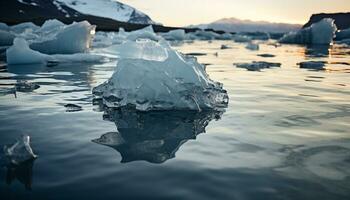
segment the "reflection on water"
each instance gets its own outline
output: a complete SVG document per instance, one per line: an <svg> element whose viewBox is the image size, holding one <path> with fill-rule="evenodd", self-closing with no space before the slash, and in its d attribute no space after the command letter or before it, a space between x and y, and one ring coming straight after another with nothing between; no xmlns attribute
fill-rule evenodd
<svg viewBox="0 0 350 200"><path fill-rule="evenodd" d="M123 109L118 110L109 109L105 111L104 119L114 122L117 126L118 132L110 132L103 134L100 138L93 140L93 142L111 147L115 149L121 154L122 158L121 162L123 163L141 160L147 161L153 163L162 163L169 159L174 158L177 150L186 142L191 139L195 139L198 134L205 132L205 129L211 120L215 119L219 120L224 111L205 111L201 112L189 111L169 111L139 112L139 111Z"/></svg>
<svg viewBox="0 0 350 200"><path fill-rule="evenodd" d="M24 185L27 190L31 190L32 188L32 175L33 177L32 170L34 162L34 159L21 163L20 165L9 165L7 166L6 179L6 183L9 185L16 180L17 180Z"/></svg>
<svg viewBox="0 0 350 200"><path fill-rule="evenodd" d="M305 57L328 57L329 55L329 50L330 46L328 45L307 45L305 48Z"/></svg>

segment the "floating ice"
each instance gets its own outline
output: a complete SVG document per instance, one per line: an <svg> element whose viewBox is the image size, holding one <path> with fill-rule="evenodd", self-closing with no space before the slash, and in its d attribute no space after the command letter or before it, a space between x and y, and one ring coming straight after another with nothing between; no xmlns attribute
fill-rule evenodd
<svg viewBox="0 0 350 200"><path fill-rule="evenodd" d="M28 44L25 39L21 38L15 38L13 46L12 46L6 50L6 56L7 62L9 65L14 64L20 64L39 63L46 63L50 58L50 56L41 53L33 50L29 48Z"/></svg>
<svg viewBox="0 0 350 200"><path fill-rule="evenodd" d="M65 104L64 107L66 108L66 112L75 112L83 110L82 109L82 107L78 105L74 104Z"/></svg>
<svg viewBox="0 0 350 200"><path fill-rule="evenodd" d="M248 70L249 71L260 71L262 69L274 67L280 67L281 65L281 63L277 63L261 61L254 61L251 63L235 63L236 67L240 68L244 68Z"/></svg>
<svg viewBox="0 0 350 200"><path fill-rule="evenodd" d="M271 54L266 54L268 53L264 54L257 54L257 56L269 58L271 57L275 57L275 55Z"/></svg>
<svg viewBox="0 0 350 200"><path fill-rule="evenodd" d="M251 42L252 39L250 37L243 35L234 35L233 40L238 43L249 42Z"/></svg>
<svg viewBox="0 0 350 200"><path fill-rule="evenodd" d="M304 61L306 62L301 62L297 64L301 67L300 68L310 69L319 70L324 70L324 69L326 62L322 61Z"/></svg>
<svg viewBox="0 0 350 200"><path fill-rule="evenodd" d="M161 37L156 35L152 27L152 25L146 27L145 28L134 31L127 33L123 32L120 34L126 34L126 38L127 40L136 41L138 39L149 39L154 41L158 41L162 39Z"/></svg>
<svg viewBox="0 0 350 200"><path fill-rule="evenodd" d="M7 63L10 65L29 64L33 64L37 63L46 64L49 62L61 63L70 62L103 62L106 58L102 56L98 55L81 53L66 55L62 54L62 55L58 54L54 55L47 55L33 50L29 48L27 41L22 38L15 38L13 46L12 46L6 50L6 55Z"/></svg>
<svg viewBox="0 0 350 200"><path fill-rule="evenodd" d="M342 30L340 30L340 31L336 33L336 38L337 40L341 40L350 39L350 28Z"/></svg>
<svg viewBox="0 0 350 200"><path fill-rule="evenodd" d="M7 31L1 30L0 31L0 46L9 46L13 44L13 39L14 41L15 35L12 33Z"/></svg>
<svg viewBox="0 0 350 200"><path fill-rule="evenodd" d="M83 22L74 23L65 27L61 29L57 32L53 33L46 37L41 40L37 40L30 44L31 49L36 50L42 53L51 54L68 54L85 52L90 46L91 41L95 32L95 26L90 24L86 21L81 21ZM54 21L48 24L44 29L47 27L61 27L56 23L59 23Z"/></svg>
<svg viewBox="0 0 350 200"><path fill-rule="evenodd" d="M337 29L333 19L327 18L313 24L309 27L302 29L297 32L291 32L286 34L281 38L279 42L284 43L306 44L313 44L328 45L332 43L334 36L335 38L335 33Z"/></svg>
<svg viewBox="0 0 350 200"><path fill-rule="evenodd" d="M220 49L230 49L230 47L226 45L222 44L224 45L221 45Z"/></svg>
<svg viewBox="0 0 350 200"><path fill-rule="evenodd" d="M27 30L34 31L40 28L40 27L36 25L31 22L24 22L26 23L21 23L10 27L10 30L18 34L25 32Z"/></svg>
<svg viewBox="0 0 350 200"><path fill-rule="evenodd" d="M39 86L41 85L39 85L35 83L31 83L27 81L23 80L18 81L15 85L15 91L24 92L31 92L41 87Z"/></svg>
<svg viewBox="0 0 350 200"><path fill-rule="evenodd" d="M245 48L251 50L255 51L259 50L259 44L251 42L249 42L246 46Z"/></svg>
<svg viewBox="0 0 350 200"><path fill-rule="evenodd" d="M26 161L34 159L37 157L33 152L32 148L30 146L30 137L27 135L23 135L13 144L8 146L4 146L3 150L6 157L9 162L9 163L18 165Z"/></svg>
<svg viewBox="0 0 350 200"><path fill-rule="evenodd" d="M139 110L171 110L175 109L180 110L190 110L213 109L217 107L225 107L228 102L228 97L225 90L222 89L222 84L210 80L204 69L204 67L197 62L195 58L183 55L173 50L164 42L158 42L162 46L157 46L157 53L161 47L168 55L166 59L162 61L156 60L146 59L142 56L139 58L129 59L131 58L122 58L118 61L116 69L110 80L93 89L94 94L102 97L105 104L109 107L117 107L132 106Z"/></svg>
<svg viewBox="0 0 350 200"><path fill-rule="evenodd" d="M186 40L186 34L184 30L182 29L178 29L176 30L172 30L166 33L161 34L163 38L165 38L167 40Z"/></svg>

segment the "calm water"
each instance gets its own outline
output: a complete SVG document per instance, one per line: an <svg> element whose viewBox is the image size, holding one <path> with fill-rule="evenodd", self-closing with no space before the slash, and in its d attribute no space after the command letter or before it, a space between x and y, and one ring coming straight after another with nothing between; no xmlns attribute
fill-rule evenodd
<svg viewBox="0 0 350 200"><path fill-rule="evenodd" d="M204 112L200 113L182 112L162 112L140 113L128 111L107 111L92 99L91 90L111 76L116 62L101 64L75 64L52 66L16 66L0 67L0 145L11 143L23 133L31 136L33 149L40 157L15 169L2 167L0 173L0 199L113 199L271 199L350 199L350 65L350 49L335 47L330 49L285 45L277 48L267 43L261 45L259 51L249 51L241 44L225 41L197 41L193 43L174 44L174 48L184 53L205 53L197 59L207 65L207 71L211 78L223 83L231 101L225 112ZM236 68L234 62L266 61L283 63L280 68L265 69L259 72ZM16 97L10 90L18 80L25 80L41 85L36 91L16 92ZM321 71L301 69L295 64L306 60L327 61L326 70ZM65 105L70 103L82 106L82 111L67 112ZM267 58L256 56L262 53L271 53L277 57ZM113 146L108 145L108 140L122 141ZM229 45L231 49L220 50L221 44Z"/></svg>

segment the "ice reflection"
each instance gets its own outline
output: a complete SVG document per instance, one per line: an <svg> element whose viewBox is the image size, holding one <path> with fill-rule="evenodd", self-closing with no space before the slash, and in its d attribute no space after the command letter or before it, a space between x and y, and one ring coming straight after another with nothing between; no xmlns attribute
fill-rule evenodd
<svg viewBox="0 0 350 200"><path fill-rule="evenodd" d="M33 175L32 170L34 162L34 159L32 159L22 163L19 165L8 165L7 168L6 179L6 183L9 185L17 179L20 182L24 185L27 190L31 190L32 188L32 177Z"/></svg>
<svg viewBox="0 0 350 200"><path fill-rule="evenodd" d="M220 118L224 111L206 111L202 112L186 111L167 111L141 112L128 110L111 110L105 111L104 119L114 122L117 126L118 132L111 132L103 134L100 138L93 140L93 142L111 147L115 149L121 154L122 158L121 162L124 163L138 160L142 160L154 163L162 163L169 159L174 158L177 151L184 143L191 139L195 139L198 134L205 132L205 129L211 120Z"/></svg>
<svg viewBox="0 0 350 200"><path fill-rule="evenodd" d="M330 53L329 50L331 47L328 45L307 45L305 49L305 57L318 57L316 58L323 57L328 57Z"/></svg>

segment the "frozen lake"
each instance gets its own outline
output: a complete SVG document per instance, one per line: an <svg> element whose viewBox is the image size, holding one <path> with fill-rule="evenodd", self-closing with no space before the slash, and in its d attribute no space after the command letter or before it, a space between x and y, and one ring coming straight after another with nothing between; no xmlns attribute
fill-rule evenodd
<svg viewBox="0 0 350 200"><path fill-rule="evenodd" d="M252 51L245 48L245 44L228 41L196 41L192 43L177 43L172 46L183 53L196 54L199 62L207 65L207 72L213 80L222 82L230 98L228 107L224 113L164 112L143 113L124 111L104 111L98 102L93 101L91 90L112 76L116 62L100 64L64 64L50 67L37 65L28 66L1 66L0 73L0 145L8 144L23 133L31 136L33 150L39 157L34 161L15 169L2 167L0 173L0 199L84 199L220 199L350 199L350 49L339 46L330 48L284 45L276 47L266 42L260 45L260 51ZM275 67L253 72L233 65L244 62L263 61L281 63L281 67ZM38 84L40 88L30 91L17 91L15 96L12 89L20 79ZM300 69L297 63L310 60L327 62L323 70ZM124 142L113 147L101 145L101 141L115 139ZM257 55L269 53L275 57L263 57ZM220 49L221 45L227 45L228 49ZM82 107L73 107L66 104L74 104Z"/></svg>

